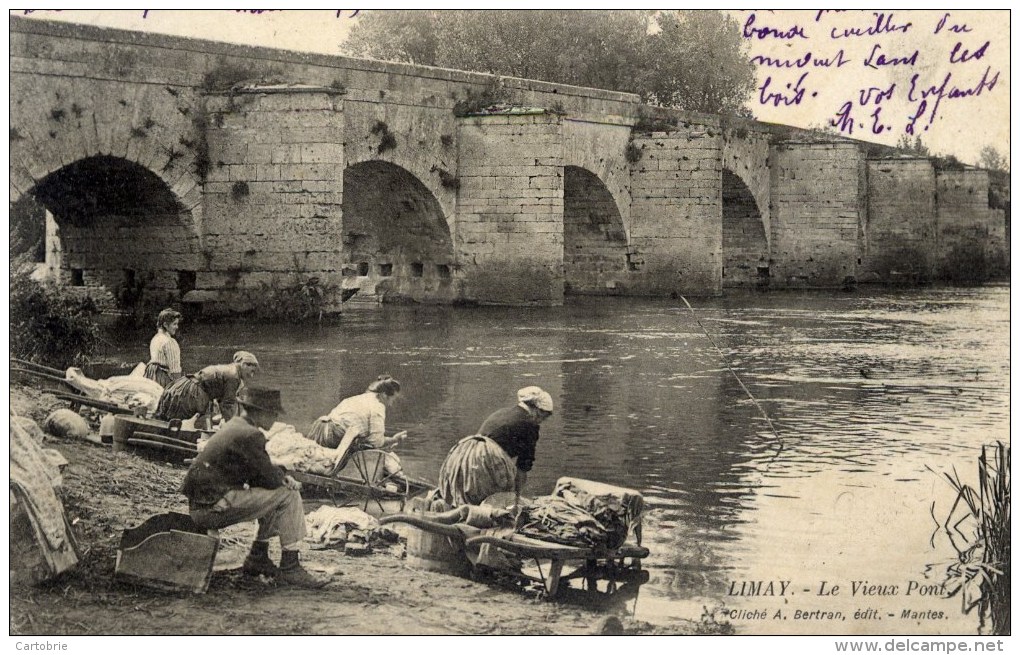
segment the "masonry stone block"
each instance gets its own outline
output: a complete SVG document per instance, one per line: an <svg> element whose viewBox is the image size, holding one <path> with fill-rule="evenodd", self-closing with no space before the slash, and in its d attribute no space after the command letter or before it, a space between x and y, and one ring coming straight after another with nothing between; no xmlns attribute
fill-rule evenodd
<svg viewBox="0 0 1020 655"><path fill-rule="evenodd" d="M938 233L935 206L936 189L935 172L929 159L912 159L868 160L868 210L864 233L862 276L875 276L887 282L899 273L929 279L935 272Z"/></svg>
<svg viewBox="0 0 1020 655"><path fill-rule="evenodd" d="M631 247L641 251L644 259L639 271L631 271L630 286L632 293L655 295L675 293L702 295L721 293L721 262L718 255L722 248L722 205L721 182L714 170L721 165L722 143L719 137L705 137L704 146L696 154L691 147L691 129L681 127L674 132L660 132L634 139L634 146L648 155L648 160L643 157L631 166ZM664 162L658 152L670 152L664 171L659 168ZM702 181L710 185L702 188Z"/></svg>

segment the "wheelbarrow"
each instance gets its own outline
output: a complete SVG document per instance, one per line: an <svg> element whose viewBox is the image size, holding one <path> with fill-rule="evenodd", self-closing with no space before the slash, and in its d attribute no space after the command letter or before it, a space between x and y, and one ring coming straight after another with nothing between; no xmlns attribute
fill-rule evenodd
<svg viewBox="0 0 1020 655"><path fill-rule="evenodd" d="M648 580L648 572L641 569L641 561L649 555L648 548L629 542L617 548L577 547L542 540L515 533L513 527L500 527L498 518L491 527L476 527L487 523L484 519L475 522L468 514L479 509L473 506L463 506L447 512L424 512L420 514L397 514L381 518L379 524L406 523L446 542L433 553L454 560L450 567L436 570L465 571L478 580L495 576L512 579L520 588L537 585L543 598L555 599L571 581L581 581L583 589L590 593L615 594L631 584L639 585ZM499 511L488 498L482 505L480 515L498 515ZM527 570L517 563L529 562L532 566ZM605 592L598 587L604 582Z"/></svg>
<svg viewBox="0 0 1020 655"><path fill-rule="evenodd" d="M10 369L12 376L17 375L31 379L37 386L49 391L59 399L69 403L71 409L76 412L83 406L118 415L132 415L134 410L117 403L88 396L66 379L64 371L28 361L12 358Z"/></svg>
<svg viewBox="0 0 1020 655"><path fill-rule="evenodd" d="M403 511L409 499L423 494L434 486L427 481L408 477L401 474L387 473L385 466L387 451L374 449L350 451L327 476L298 471L287 471L293 478L302 484L302 496L308 498L323 498L338 506L355 506L370 514L379 516Z"/></svg>

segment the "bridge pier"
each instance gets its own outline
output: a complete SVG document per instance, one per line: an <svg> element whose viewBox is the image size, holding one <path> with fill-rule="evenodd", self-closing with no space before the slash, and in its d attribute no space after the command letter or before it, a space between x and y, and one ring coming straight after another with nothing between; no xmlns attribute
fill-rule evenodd
<svg viewBox="0 0 1020 655"><path fill-rule="evenodd" d="M638 135L632 143L641 157L631 165L631 231L632 265L637 271L632 280L632 290L638 295L668 296L672 294L717 295L722 291L722 204L721 187L722 165L722 142L719 127L684 122L674 130Z"/></svg>
<svg viewBox="0 0 1020 655"><path fill-rule="evenodd" d="M459 185L455 232L465 300L482 303L556 305L563 304L564 282L563 259L563 136L560 116L550 114L473 116L459 120Z"/></svg>
<svg viewBox="0 0 1020 655"><path fill-rule="evenodd" d="M335 89L312 87L258 86L205 95L203 111L207 114L208 169L204 186L202 236L205 267L197 272L195 288L183 300L200 303L211 313L247 311L271 290L297 287L316 276L324 284L339 284L344 166L342 98Z"/></svg>
<svg viewBox="0 0 1020 655"><path fill-rule="evenodd" d="M847 278L856 278L866 194L864 167L864 155L854 142L794 142L788 141L774 144L770 150L771 178L771 256L770 285L774 288L839 288Z"/></svg>

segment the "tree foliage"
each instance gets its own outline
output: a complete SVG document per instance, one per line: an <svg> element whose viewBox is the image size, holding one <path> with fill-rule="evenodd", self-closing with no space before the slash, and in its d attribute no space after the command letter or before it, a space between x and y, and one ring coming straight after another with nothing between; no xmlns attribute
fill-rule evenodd
<svg viewBox="0 0 1020 655"><path fill-rule="evenodd" d="M912 141L908 134L902 134L897 144L897 148L911 154L923 157L931 155L929 148L922 142L920 135L915 136Z"/></svg>
<svg viewBox="0 0 1020 655"><path fill-rule="evenodd" d="M29 197L13 204L9 216L10 256L27 255L34 262L45 261L45 228L46 218L45 209Z"/></svg>
<svg viewBox="0 0 1020 655"><path fill-rule="evenodd" d="M754 69L746 53L737 22L718 11L571 11L559 10L413 11L366 11L342 48L348 54L360 56L637 93L648 103L706 112L738 112L753 90Z"/></svg>
<svg viewBox="0 0 1020 655"><path fill-rule="evenodd" d="M994 146L987 145L981 149L979 156L980 167L993 171L1009 172L1010 166L1007 157L1000 153Z"/></svg>
<svg viewBox="0 0 1020 655"><path fill-rule="evenodd" d="M745 46L737 21L717 11L687 10L661 13L656 18L661 31L650 36L649 57L646 63L646 73L641 76L641 95L650 103L702 112L738 112L753 91L756 71L745 53Z"/></svg>

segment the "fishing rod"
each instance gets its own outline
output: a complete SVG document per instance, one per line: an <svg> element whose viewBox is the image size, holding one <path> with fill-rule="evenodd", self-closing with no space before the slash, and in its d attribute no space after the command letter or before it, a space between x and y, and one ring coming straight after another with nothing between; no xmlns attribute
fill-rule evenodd
<svg viewBox="0 0 1020 655"><path fill-rule="evenodd" d="M784 448L784 443L765 410L747 387L733 368L729 366L726 356L715 340L701 322L693 308L684 296L680 295L679 297L690 311L696 322L706 336L719 354L726 369L730 372L764 418L779 445L779 447L772 459L775 460Z"/></svg>

